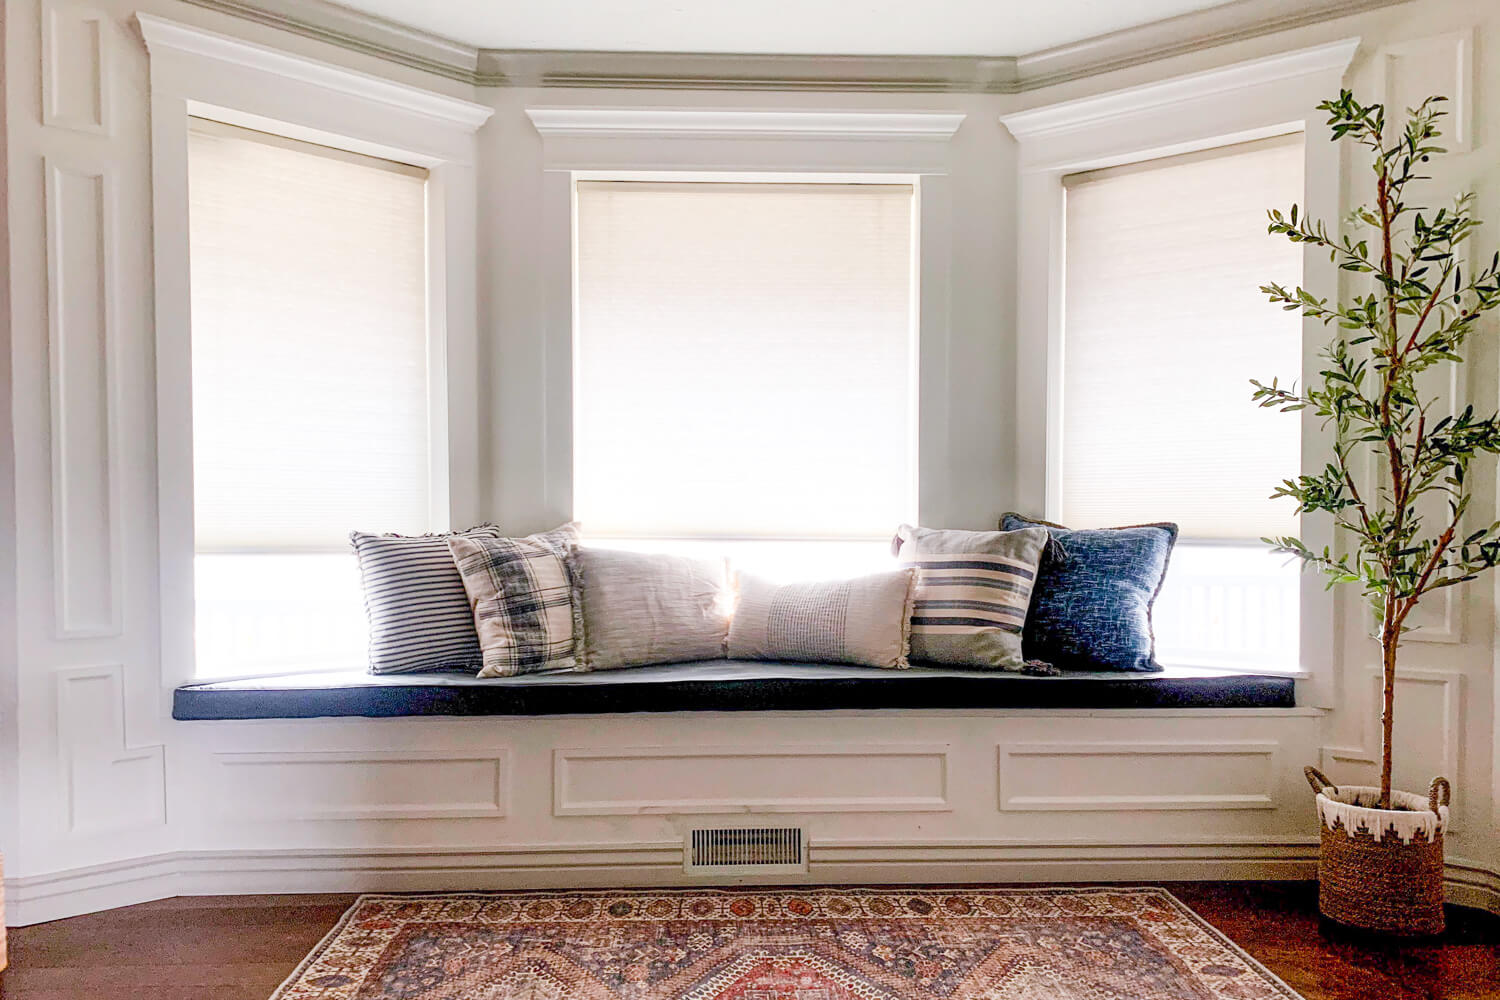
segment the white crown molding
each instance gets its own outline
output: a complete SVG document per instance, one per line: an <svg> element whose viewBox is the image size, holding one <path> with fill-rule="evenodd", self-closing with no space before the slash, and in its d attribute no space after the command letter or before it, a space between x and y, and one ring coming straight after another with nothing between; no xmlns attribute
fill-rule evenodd
<svg viewBox="0 0 1500 1000"><path fill-rule="evenodd" d="M269 26L478 87L564 87L806 91L1022 93L1207 48L1301 28L1415 0L1241 0L1015 57L798 55L482 49L321 0L185 0L195 6Z"/></svg>
<svg viewBox="0 0 1500 1000"><path fill-rule="evenodd" d="M738 55L691 53L590 52L555 50L480 50L478 64L478 83L482 86L673 90L933 92L1013 93L1019 88L1014 57L934 56L819 56L762 54Z"/></svg>
<svg viewBox="0 0 1500 1000"><path fill-rule="evenodd" d="M172 54L193 56L260 71L395 108L469 132L477 130L493 113L493 108L288 53L273 48L140 12L135 16L147 48L153 58Z"/></svg>
<svg viewBox="0 0 1500 1000"><path fill-rule="evenodd" d="M1000 120L1015 138L1023 141L1085 129L1109 122L1118 122L1123 118L1153 113L1180 103L1211 97L1223 97L1237 91L1314 74L1343 74L1361 43L1359 38L1348 38L1327 44L1244 62L1217 69L1001 116Z"/></svg>
<svg viewBox="0 0 1500 1000"><path fill-rule="evenodd" d="M1023 92L1126 68L1148 62L1283 31L1294 30L1380 8L1403 4L1410 0L1236 0L1232 2L1025 55L1016 60L1017 75Z"/></svg>
<svg viewBox="0 0 1500 1000"><path fill-rule="evenodd" d="M526 112L542 136L591 137L793 138L814 139L824 138L902 140L946 142L958 128L966 115L949 113L891 113L712 110L613 108L541 108L526 108Z"/></svg>
<svg viewBox="0 0 1500 1000"><path fill-rule="evenodd" d="M475 82L479 52L477 48L383 18L322 0L183 0L195 6L292 33L443 77L471 84Z"/></svg>

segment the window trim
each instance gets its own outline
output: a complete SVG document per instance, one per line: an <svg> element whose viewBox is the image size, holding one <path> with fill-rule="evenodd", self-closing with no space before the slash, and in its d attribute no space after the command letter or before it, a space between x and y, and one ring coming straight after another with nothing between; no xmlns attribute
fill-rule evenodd
<svg viewBox="0 0 1500 1000"><path fill-rule="evenodd" d="M525 471L541 470L541 484L516 476L499 476L498 515L507 523L538 525L568 520L572 513L572 418L574 313L575 181L597 179L881 182L893 179L916 186L916 442L917 456L916 509L935 524L955 520L950 511L963 490L954 487L950 465L948 367L950 310L948 280L953 241L948 145L966 115L944 112L893 113L530 107L525 110L542 137L540 265L545 326L543 356L526 370L512 369L514 377L540 383L542 418L527 432L526 452L538 457ZM535 352L537 346L517 344L510 356L521 359Z"/></svg>
<svg viewBox="0 0 1500 1000"><path fill-rule="evenodd" d="M476 276L474 268L447 265L476 259L476 130L494 113L491 108L404 85L145 14L136 15L149 55L151 110L151 178L153 222L161 681L164 699L195 674L190 264L187 187L189 118L200 118L426 169L427 175L428 343L432 528L479 521L480 472Z"/></svg>
<svg viewBox="0 0 1500 1000"><path fill-rule="evenodd" d="M1018 142L1018 246L1034 250L1018 254L1015 452L1018 502L1052 519L1060 503L1064 194L1064 176L1302 131L1313 132L1323 119L1315 103L1339 88L1360 41L1353 38L1101 95L1002 115L1001 122ZM1309 574L1303 577L1300 590L1299 659L1307 678L1298 703L1332 708L1342 646L1336 598ZM1309 216L1340 217L1339 152L1331 142L1308 142L1304 144L1304 208ZM1317 295L1336 294L1338 271L1324 254L1304 251L1302 284ZM1302 421L1303 469L1321 469L1331 453L1315 414L1305 410ZM1315 372L1325 332L1320 323L1303 320L1303 371ZM1314 520L1302 530L1312 548L1332 543L1332 527Z"/></svg>

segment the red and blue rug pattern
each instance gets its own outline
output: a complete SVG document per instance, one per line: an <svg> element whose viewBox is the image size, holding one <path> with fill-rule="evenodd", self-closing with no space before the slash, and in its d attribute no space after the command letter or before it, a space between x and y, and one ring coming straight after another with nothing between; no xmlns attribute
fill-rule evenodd
<svg viewBox="0 0 1500 1000"><path fill-rule="evenodd" d="M1296 994L1170 894L1158 888L889 889L821 888L801 890L655 890L624 892L460 893L362 896L272 1000L1299 1000Z"/></svg>

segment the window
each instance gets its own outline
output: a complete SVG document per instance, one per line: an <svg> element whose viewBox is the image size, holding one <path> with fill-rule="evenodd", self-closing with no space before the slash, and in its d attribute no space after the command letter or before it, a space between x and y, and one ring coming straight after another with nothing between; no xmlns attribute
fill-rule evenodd
<svg viewBox="0 0 1500 1000"><path fill-rule="evenodd" d="M421 532L439 525L430 466L433 450L427 329L425 174L416 168L195 119L189 143L197 663L200 677L364 664L364 626L356 569L346 541L350 529Z"/></svg>
<svg viewBox="0 0 1500 1000"><path fill-rule="evenodd" d="M862 571L884 564L893 527L915 515L915 186L908 183L778 183L578 181L576 193L576 303L574 371L574 510L591 542L733 555L751 571L786 577Z"/></svg>
<svg viewBox="0 0 1500 1000"><path fill-rule="evenodd" d="M1302 356L1301 319L1269 304L1258 287L1272 280L1295 286L1301 275L1301 249L1266 232L1266 210L1302 201L1303 139L1293 135L1065 177L1065 258L1061 395L1060 518L1069 525L1088 526L1174 520L1182 534L1156 613L1159 655L1164 661L1210 665L1297 666L1297 567L1267 552L1259 538L1297 532L1292 503L1268 499L1274 486L1300 468L1300 424L1297 416L1255 409L1250 401L1249 379L1299 381Z"/></svg>

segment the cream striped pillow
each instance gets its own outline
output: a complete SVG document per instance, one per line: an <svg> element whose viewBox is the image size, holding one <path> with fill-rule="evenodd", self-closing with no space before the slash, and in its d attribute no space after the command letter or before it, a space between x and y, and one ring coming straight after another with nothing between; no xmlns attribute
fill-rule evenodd
<svg viewBox="0 0 1500 1000"><path fill-rule="evenodd" d="M911 657L914 661L1023 671L1022 634L1040 559L1049 536L1045 528L1029 528L1006 532L926 529L904 525L899 528L895 541L900 561L917 569L916 591L911 626Z"/></svg>

